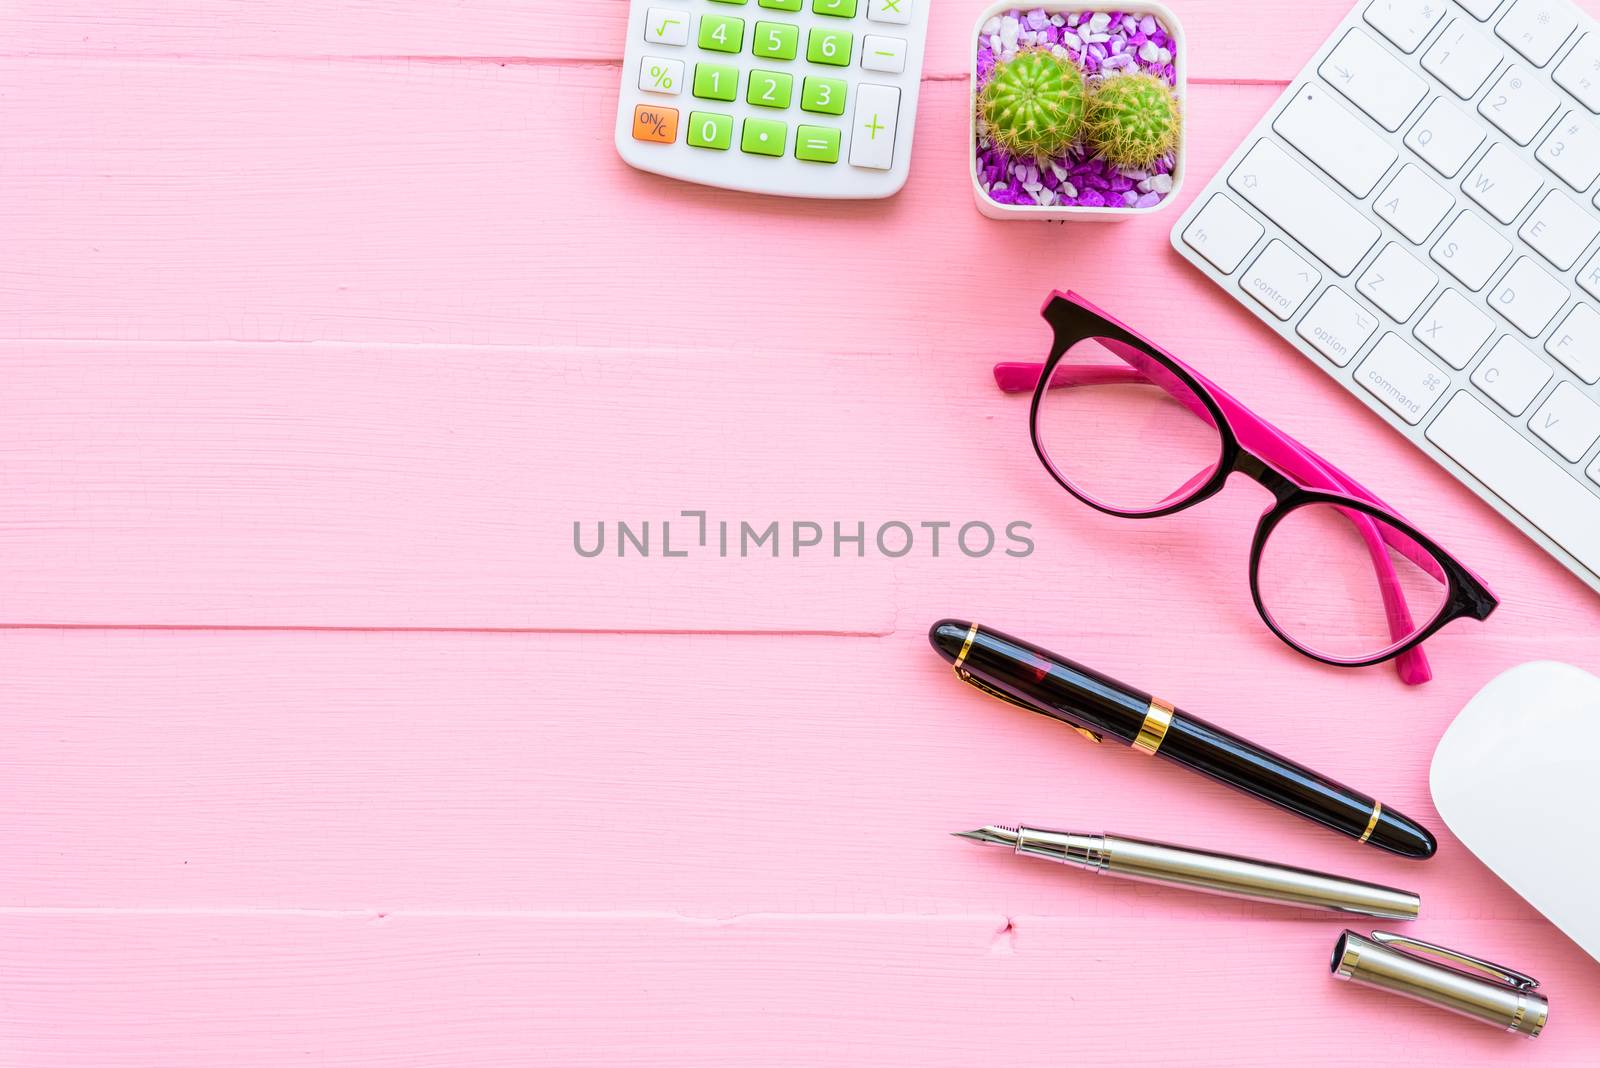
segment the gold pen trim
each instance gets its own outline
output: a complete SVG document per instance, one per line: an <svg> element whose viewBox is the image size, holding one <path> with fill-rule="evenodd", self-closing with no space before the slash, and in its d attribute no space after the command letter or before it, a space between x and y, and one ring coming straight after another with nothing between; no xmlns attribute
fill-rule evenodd
<svg viewBox="0 0 1600 1068"><path fill-rule="evenodd" d="M1373 808L1370 817L1365 829L1358 839L1358 843L1366 843L1373 833L1379 821L1382 809L1381 802L1374 801Z"/></svg>
<svg viewBox="0 0 1600 1068"><path fill-rule="evenodd" d="M1133 748L1152 756L1157 753L1170 726L1175 707L1161 699L1152 697L1139 731L1132 744Z"/></svg>
<svg viewBox="0 0 1600 1068"><path fill-rule="evenodd" d="M975 623L970 626L963 645L957 657L952 664L959 674L965 659L969 653L979 629Z"/></svg>

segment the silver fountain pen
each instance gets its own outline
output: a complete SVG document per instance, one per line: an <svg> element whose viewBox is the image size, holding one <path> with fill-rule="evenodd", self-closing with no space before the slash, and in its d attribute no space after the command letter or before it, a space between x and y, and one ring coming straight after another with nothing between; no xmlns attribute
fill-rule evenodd
<svg viewBox="0 0 1600 1068"><path fill-rule="evenodd" d="M1331 875L1244 858L1122 837L990 825L974 831L955 832L957 836L983 843L1013 848L1015 852L1122 878L1181 887L1221 895L1300 907L1397 920L1416 919L1421 901L1414 893Z"/></svg>

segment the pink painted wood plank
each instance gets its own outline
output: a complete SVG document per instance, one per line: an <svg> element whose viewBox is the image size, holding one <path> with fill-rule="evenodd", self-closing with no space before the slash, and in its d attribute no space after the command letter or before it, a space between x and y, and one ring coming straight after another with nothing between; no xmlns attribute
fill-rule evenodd
<svg viewBox="0 0 1600 1068"><path fill-rule="evenodd" d="M16 710L0 740L9 816L0 826L0 906L183 909L211 907L624 913L662 911L712 918L758 913L959 914L988 911L1178 924L1282 915L1276 909L1103 880L977 848L949 833L992 822L1017 821L1170 840L1349 874L1422 892L1426 930L1470 943L1478 919L1531 920L1535 913L1446 833L1428 799L1427 770L1433 743L1469 695L1508 664L1545 654L1596 668L1591 633L1490 644L1450 639L1440 653L1441 678L1416 691L1384 673L1319 671L1264 637L1210 634L1215 617L1137 632L1137 620L1159 618L1160 601L1142 598L1117 615L1099 588L1076 611L1070 597L1033 605L1017 594L953 597L944 608L1038 640L1338 777L1440 832L1441 853L1425 864L1391 858L1185 772L1079 736L964 687L927 645L921 617L887 638L32 631L0 631L0 707ZM1563 943L1547 925L1540 946ZM1182 937L1206 938L1204 922Z"/></svg>
<svg viewBox="0 0 1600 1068"><path fill-rule="evenodd" d="M0 448L10 492L0 497L9 566L0 573L0 624L817 631L879 634L918 628L975 598L1050 619L1073 602L1130 604L1109 616L1119 633L1138 633L1148 621L1130 606L1184 611L1249 641L1263 634L1246 589L1245 552L1263 497L1247 487L1184 516L1144 523L1110 519L1077 505L1045 475L1026 441L1026 398L999 394L981 354L934 357L920 348L886 348L873 358L763 350L690 352L333 345L0 342ZM1600 625L1600 600L1276 341L1240 347L1218 336L1176 346L1415 518L1496 584L1507 605L1488 625L1459 624L1444 636L1465 655L1524 634L1593 634ZM978 559L962 555L956 531L969 521L989 524L997 547ZM917 543L910 556L889 557L874 537L887 522L907 523ZM619 544L617 521L652 526L651 557ZM591 550L602 520L609 524L605 554L586 560L574 549L574 522ZM741 523L759 534L776 521L778 546L741 543ZM795 523L815 522L823 545L798 550ZM832 540L832 523L870 539L858 549ZM1013 522L1027 523L1032 555L1004 533ZM688 556L663 559L663 523L671 521L675 550ZM707 545L698 545L699 521L683 510L707 511ZM949 523L937 548L925 523ZM902 535L890 530L883 545L898 552ZM732 531L724 557L719 527Z"/></svg>
<svg viewBox="0 0 1600 1068"><path fill-rule="evenodd" d="M43 0L16 0L0 13L0 37L8 54L92 57L272 55L276 56L422 58L484 57L496 60L616 61L621 57L627 0L604 0L584 5L580 19L572 5L553 0L351 0L332 6L303 0L263 5L246 0L165 0L157 5L64 5ZM1204 79L1285 80L1294 75L1351 6L1350 0L1313 0L1297 5L1292 19L1269 0L1188 0L1174 6L1189 39L1191 74ZM966 77L974 21L989 0L937 0L930 25L925 75L942 78ZM1250 47L1237 47L1240 26L1248 27Z"/></svg>
<svg viewBox="0 0 1600 1068"><path fill-rule="evenodd" d="M626 168L612 146L616 72L594 68L329 62L15 59L0 62L7 117L0 149L0 218L15 271L0 279L0 334L8 337L524 344L739 350L783 338L806 350L874 354L886 348L920 348L932 359L1037 341L1037 301L1053 285L1072 285L1157 309L1183 307L1198 329L1236 337L1247 321L1164 244L1177 211L1112 227L1005 224L978 216L966 174L966 87L932 82L924 94L909 188L890 202L779 201L677 183ZM1275 86L1195 86L1192 96L1192 194L1279 93Z"/></svg>
<svg viewBox="0 0 1600 1068"><path fill-rule="evenodd" d="M41 1068L204 1068L225 1063L413 1066L652 1065L671 1063L717 1066L897 1063L926 1065L1106 1063L1280 1065L1292 1046L1296 1065L1346 1065L1354 1047L1364 1062L1382 1064L1592 1064L1600 1027L1584 1005L1600 995L1596 968L1573 947L1557 947L1539 962L1553 998L1550 1025L1535 1043L1331 979L1325 963L1340 924L1297 921L1103 924L1081 919L979 914L960 917L751 917L723 924L663 917L547 917L276 914L164 915L66 914L0 916L1 1043L18 1062ZM1542 954L1538 924L1487 921L1474 927L1485 951L1520 961Z"/></svg>

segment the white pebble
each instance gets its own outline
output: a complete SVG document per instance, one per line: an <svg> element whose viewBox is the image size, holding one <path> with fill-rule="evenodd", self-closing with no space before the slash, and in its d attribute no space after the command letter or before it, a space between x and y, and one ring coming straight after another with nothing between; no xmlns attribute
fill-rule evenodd
<svg viewBox="0 0 1600 1068"><path fill-rule="evenodd" d="M1084 41L1091 44L1108 42L1112 39L1109 34L1102 32L1094 32L1092 31L1082 37Z"/></svg>
<svg viewBox="0 0 1600 1068"><path fill-rule="evenodd" d="M1062 27L1065 23L1065 19L1059 12L1050 17L1051 24L1057 27Z"/></svg>
<svg viewBox="0 0 1600 1068"><path fill-rule="evenodd" d="M1002 43L998 34L992 34L989 38L989 43L992 51L999 57L1002 52Z"/></svg>
<svg viewBox="0 0 1600 1068"><path fill-rule="evenodd" d="M1061 43L1074 50L1081 50L1083 46L1083 42L1079 36L1069 31L1065 31L1061 37Z"/></svg>
<svg viewBox="0 0 1600 1068"><path fill-rule="evenodd" d="M1135 62L1131 55L1124 53L1107 57L1102 64L1102 71L1121 70L1132 67Z"/></svg>
<svg viewBox="0 0 1600 1068"><path fill-rule="evenodd" d="M1158 50L1156 62L1162 65L1166 65L1172 61L1173 55L1169 49L1163 47Z"/></svg>
<svg viewBox="0 0 1600 1068"><path fill-rule="evenodd" d="M1010 50L1014 50L1017 45L1021 28L1019 20L1012 16L1003 16L1000 32L1001 42Z"/></svg>
<svg viewBox="0 0 1600 1068"><path fill-rule="evenodd" d="M1124 176L1137 181L1146 179L1150 177L1149 171L1142 169L1124 169L1122 172Z"/></svg>
<svg viewBox="0 0 1600 1068"><path fill-rule="evenodd" d="M1173 187L1173 180L1171 175L1166 173L1153 176L1150 180L1150 191L1156 192L1164 195L1170 193Z"/></svg>
<svg viewBox="0 0 1600 1068"><path fill-rule="evenodd" d="M1059 187L1059 192L1062 197L1068 199L1076 198L1078 194L1076 188L1072 183L1063 181Z"/></svg>
<svg viewBox="0 0 1600 1068"><path fill-rule="evenodd" d="M985 22L980 32L983 37L992 37L998 34L1001 24L1001 20L999 16L994 16Z"/></svg>
<svg viewBox="0 0 1600 1068"><path fill-rule="evenodd" d="M1058 183L1064 181L1067 173L1064 167L1056 159L1052 159L1048 162L1052 172Z"/></svg>
<svg viewBox="0 0 1600 1068"><path fill-rule="evenodd" d="M1140 59L1148 63L1153 63L1157 62L1161 49L1149 40L1139 47L1139 55Z"/></svg>
<svg viewBox="0 0 1600 1068"><path fill-rule="evenodd" d="M1138 194L1132 190L1127 190L1122 194L1127 206L1133 206L1136 202L1138 198Z"/></svg>
<svg viewBox="0 0 1600 1068"><path fill-rule="evenodd" d="M1110 24L1110 15L1105 12L1097 12L1092 14L1089 20L1089 28L1092 33L1100 33L1106 30Z"/></svg>

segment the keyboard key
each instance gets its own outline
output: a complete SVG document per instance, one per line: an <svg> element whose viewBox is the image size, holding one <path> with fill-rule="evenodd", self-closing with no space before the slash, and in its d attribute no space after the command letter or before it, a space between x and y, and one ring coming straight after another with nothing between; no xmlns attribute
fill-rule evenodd
<svg viewBox="0 0 1600 1068"><path fill-rule="evenodd" d="M854 111L849 161L852 166L886 170L892 167L900 94L900 90L895 87L864 83L858 86Z"/></svg>
<svg viewBox="0 0 1600 1068"><path fill-rule="evenodd" d="M793 77L788 73L759 70L752 70L749 76L745 101L754 106L777 109L787 108L791 102Z"/></svg>
<svg viewBox="0 0 1600 1068"><path fill-rule="evenodd" d="M1479 291L1510 254L1511 246L1498 229L1491 227L1472 211L1462 211L1430 251L1431 256L1470 290Z"/></svg>
<svg viewBox="0 0 1600 1068"><path fill-rule="evenodd" d="M863 40L861 67L866 70L898 74L904 71L908 44L905 39L878 35L866 35Z"/></svg>
<svg viewBox="0 0 1600 1068"><path fill-rule="evenodd" d="M1569 112L1555 127L1538 149L1536 156L1541 162L1571 187L1580 191L1586 190L1600 173L1600 129L1576 112Z"/></svg>
<svg viewBox="0 0 1600 1068"><path fill-rule="evenodd" d="M1592 112L1600 112L1600 33L1589 32L1571 51L1554 72L1554 80Z"/></svg>
<svg viewBox="0 0 1600 1068"><path fill-rule="evenodd" d="M1282 241L1272 240L1241 279L1241 287L1281 321L1290 318L1320 280L1320 272L1296 254Z"/></svg>
<svg viewBox="0 0 1600 1068"><path fill-rule="evenodd" d="M1487 20L1504 0L1457 0L1458 5L1481 22Z"/></svg>
<svg viewBox="0 0 1600 1068"><path fill-rule="evenodd" d="M1579 284L1592 296L1600 298L1600 253L1597 253L1576 277Z"/></svg>
<svg viewBox="0 0 1600 1068"><path fill-rule="evenodd" d="M1337 287L1329 287L1296 326L1296 332L1338 367L1346 366L1371 337L1378 325L1378 319Z"/></svg>
<svg viewBox="0 0 1600 1068"><path fill-rule="evenodd" d="M851 61L853 45L853 35L847 31L812 28L808 35L807 52L807 60L812 63L836 66L848 66Z"/></svg>
<svg viewBox="0 0 1600 1068"><path fill-rule="evenodd" d="M1413 330L1414 336L1455 370L1462 370L1492 334L1493 322L1489 317L1455 290L1449 289L1444 292L1425 315L1420 318Z"/></svg>
<svg viewBox="0 0 1600 1068"><path fill-rule="evenodd" d="M1593 385L1600 381L1600 315L1589 305L1580 303L1574 307L1545 343L1545 350L1586 383Z"/></svg>
<svg viewBox="0 0 1600 1068"><path fill-rule="evenodd" d="M1393 333L1386 333L1356 372L1356 381L1410 425L1418 424L1450 384L1450 379L1431 362Z"/></svg>
<svg viewBox="0 0 1600 1068"><path fill-rule="evenodd" d="M679 117L678 109L645 104L635 106L632 134L633 138L638 141L668 144L675 143Z"/></svg>
<svg viewBox="0 0 1600 1068"><path fill-rule="evenodd" d="M1457 393L1427 429L1426 437L1590 570L1600 573L1600 499L1587 491L1547 456L1466 392Z"/></svg>
<svg viewBox="0 0 1600 1068"><path fill-rule="evenodd" d="M1538 337L1566 301L1570 293L1564 284L1541 269L1531 258L1521 256L1495 287L1489 299L1490 305L1527 336Z"/></svg>
<svg viewBox="0 0 1600 1068"><path fill-rule="evenodd" d="M1183 232L1183 240L1225 274L1232 273L1264 232L1264 227L1224 194L1214 194Z"/></svg>
<svg viewBox="0 0 1600 1068"><path fill-rule="evenodd" d="M1318 68L1321 77L1386 130L1395 131L1426 94L1426 83L1362 30L1352 28Z"/></svg>
<svg viewBox="0 0 1600 1068"><path fill-rule="evenodd" d="M787 147L787 124L779 120L750 117L743 120L741 138L741 151L748 154L779 157L785 154Z"/></svg>
<svg viewBox="0 0 1600 1068"><path fill-rule="evenodd" d="M759 6L767 9L791 12L798 12L803 10L804 0L758 0Z"/></svg>
<svg viewBox="0 0 1600 1068"><path fill-rule="evenodd" d="M857 0L812 0L812 11L817 14L841 18L853 18L857 10Z"/></svg>
<svg viewBox="0 0 1600 1068"><path fill-rule="evenodd" d="M909 24L912 16L912 7L915 0L869 0L867 16L869 21L902 25Z"/></svg>
<svg viewBox="0 0 1600 1068"><path fill-rule="evenodd" d="M1389 243L1358 280L1357 289L1398 322L1405 323L1437 284L1437 276L1398 244Z"/></svg>
<svg viewBox="0 0 1600 1068"><path fill-rule="evenodd" d="M819 114L842 115L844 111L848 87L844 80L815 76L806 76L802 85L801 110Z"/></svg>
<svg viewBox="0 0 1600 1068"><path fill-rule="evenodd" d="M1379 238L1379 227L1362 216L1343 196L1336 194L1270 140L1259 140L1228 177L1228 185L1274 221L1312 253L1343 276L1348 276Z"/></svg>
<svg viewBox="0 0 1600 1068"><path fill-rule="evenodd" d="M685 71L685 61L647 55L641 59L640 68L639 87L641 91L670 95L681 94Z"/></svg>
<svg viewBox="0 0 1600 1068"><path fill-rule="evenodd" d="M689 116L687 143L693 147L716 150L726 150L731 147L733 118L726 114L692 111Z"/></svg>
<svg viewBox="0 0 1600 1068"><path fill-rule="evenodd" d="M1445 5L1441 0L1373 0L1366 9L1363 16L1366 21L1405 53L1412 53L1437 23L1443 13Z"/></svg>
<svg viewBox="0 0 1600 1068"><path fill-rule="evenodd" d="M1422 66L1436 77L1459 98L1465 100L1473 97L1500 62L1503 52L1492 40L1467 21L1457 19L1450 24L1423 57Z"/></svg>
<svg viewBox="0 0 1600 1068"><path fill-rule="evenodd" d="M1600 408L1569 382L1560 382L1530 420L1530 426L1538 436L1570 462L1577 463L1600 438Z"/></svg>
<svg viewBox="0 0 1600 1068"><path fill-rule="evenodd" d="M1593 216L1561 192L1552 190L1532 212L1519 231L1519 236L1561 272L1570 269L1583 251L1600 232L1600 225Z"/></svg>
<svg viewBox="0 0 1600 1068"><path fill-rule="evenodd" d="M1553 374L1545 362L1508 336L1502 336L1472 374L1471 381L1482 391L1511 415L1521 416Z"/></svg>
<svg viewBox="0 0 1600 1068"><path fill-rule="evenodd" d="M1517 0L1496 25L1495 33L1536 66L1545 66L1577 25L1577 11L1565 0Z"/></svg>
<svg viewBox="0 0 1600 1068"><path fill-rule="evenodd" d="M1527 145L1555 112L1558 102L1556 94L1545 86L1543 79L1518 66L1511 66L1479 104L1478 110L1519 145Z"/></svg>
<svg viewBox="0 0 1600 1068"><path fill-rule="evenodd" d="M692 93L697 98L729 102L737 98L740 71L736 67L707 63L696 63Z"/></svg>
<svg viewBox="0 0 1600 1068"><path fill-rule="evenodd" d="M1482 124L1458 108L1440 98L1432 102L1404 140L1406 145L1444 177L1453 178L1483 141L1484 135Z"/></svg>
<svg viewBox="0 0 1600 1068"><path fill-rule="evenodd" d="M1450 193L1428 178L1420 168L1408 163L1374 202L1374 211L1385 219L1410 241L1420 244L1443 219L1455 203Z"/></svg>
<svg viewBox="0 0 1600 1068"><path fill-rule="evenodd" d="M1273 122L1273 129L1331 177L1358 198L1365 197L1397 157L1397 152L1362 119L1358 118L1335 100L1333 94L1316 84L1306 84L1294 97Z"/></svg>
<svg viewBox="0 0 1600 1068"><path fill-rule="evenodd" d="M759 58L783 60L793 60L798 53L799 28L792 24L758 21L753 30L752 53Z"/></svg>
<svg viewBox="0 0 1600 1068"><path fill-rule="evenodd" d="M737 53L741 51L743 43L744 21L738 17L715 15L702 15L699 22L697 42L700 49L728 53Z"/></svg>
<svg viewBox="0 0 1600 1068"><path fill-rule="evenodd" d="M841 134L837 128L808 125L800 125L797 130L795 158L809 162L833 164L838 162Z"/></svg>
<svg viewBox="0 0 1600 1068"><path fill-rule="evenodd" d="M1542 184L1538 173L1515 157L1503 144L1494 144L1462 182L1462 189L1500 222L1508 224L1525 208Z"/></svg>
<svg viewBox="0 0 1600 1068"><path fill-rule="evenodd" d="M685 46L688 42L688 30L691 16L688 11L676 9L651 7L647 10L644 31L645 40L650 43L672 46Z"/></svg>

